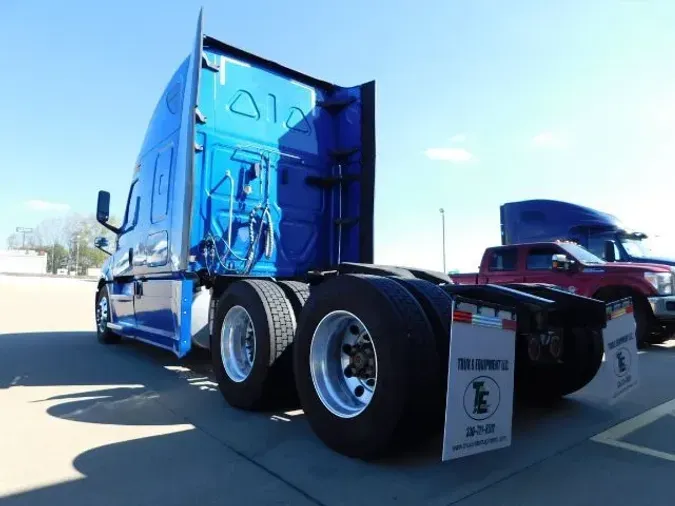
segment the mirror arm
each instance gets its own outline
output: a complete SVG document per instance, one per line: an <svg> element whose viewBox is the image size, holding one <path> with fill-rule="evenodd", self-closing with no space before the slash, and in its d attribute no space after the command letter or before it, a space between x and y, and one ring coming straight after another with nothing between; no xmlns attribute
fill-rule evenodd
<svg viewBox="0 0 675 506"><path fill-rule="evenodd" d="M112 252L111 252L104 248L99 246L96 246L99 250L107 254L108 255L112 255Z"/></svg>
<svg viewBox="0 0 675 506"><path fill-rule="evenodd" d="M100 224L112 232L116 235L119 235L120 229L120 228L114 226L106 222L103 222L99 221Z"/></svg>

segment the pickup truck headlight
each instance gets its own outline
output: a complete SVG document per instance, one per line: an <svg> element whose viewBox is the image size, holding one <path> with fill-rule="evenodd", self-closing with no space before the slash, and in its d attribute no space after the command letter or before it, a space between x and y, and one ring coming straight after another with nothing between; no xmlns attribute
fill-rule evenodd
<svg viewBox="0 0 675 506"><path fill-rule="evenodd" d="M645 278L655 289L659 295L673 295L673 273L656 273L648 272L644 274Z"/></svg>

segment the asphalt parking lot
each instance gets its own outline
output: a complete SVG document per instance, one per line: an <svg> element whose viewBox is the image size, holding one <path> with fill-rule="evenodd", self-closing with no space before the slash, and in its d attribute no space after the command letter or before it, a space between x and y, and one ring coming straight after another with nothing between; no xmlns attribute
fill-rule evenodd
<svg viewBox="0 0 675 506"><path fill-rule="evenodd" d="M512 447L447 463L440 463L440 436L409 455L371 465L333 454L316 439L298 410L254 415L229 408L216 390L206 357L200 354L181 361L166 352L133 341L110 347L98 343L93 332L93 282L75 280L0 276L0 496L4 505L207 505L211 504L434 505L519 505L576 506L601 504L641 506L673 505L675 465L675 341L640 353L641 388L613 407L600 404L585 390L547 410L516 407Z"/></svg>

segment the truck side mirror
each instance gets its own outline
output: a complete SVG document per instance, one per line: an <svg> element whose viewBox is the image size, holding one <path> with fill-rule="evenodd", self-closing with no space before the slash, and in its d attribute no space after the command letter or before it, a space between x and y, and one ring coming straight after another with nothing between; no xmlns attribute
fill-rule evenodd
<svg viewBox="0 0 675 506"><path fill-rule="evenodd" d="M109 255L113 254L112 253L106 249L108 247L109 243L108 239L104 237L96 237L94 241L94 246L98 249Z"/></svg>
<svg viewBox="0 0 675 506"><path fill-rule="evenodd" d="M613 240L606 240L604 243L604 256L605 261L610 262L616 262L615 248L615 244Z"/></svg>
<svg viewBox="0 0 675 506"><path fill-rule="evenodd" d="M119 229L113 226L108 223L109 218L110 198L110 193L106 191L101 190L98 194L96 218L99 223L110 230L116 234L119 233Z"/></svg>
<svg viewBox="0 0 675 506"><path fill-rule="evenodd" d="M556 271L569 271L573 262L564 254L553 254L552 257L552 269Z"/></svg>

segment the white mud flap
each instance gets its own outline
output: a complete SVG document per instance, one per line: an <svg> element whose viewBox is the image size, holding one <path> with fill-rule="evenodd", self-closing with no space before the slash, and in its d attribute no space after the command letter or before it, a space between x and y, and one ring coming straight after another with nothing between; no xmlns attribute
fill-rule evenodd
<svg viewBox="0 0 675 506"><path fill-rule="evenodd" d="M607 304L607 323L603 333L603 338L605 357L600 373L603 387L603 397L610 404L614 404L639 386L638 352L635 333L636 329L636 323L634 318L632 300L628 298L614 303Z"/></svg>
<svg viewBox="0 0 675 506"><path fill-rule="evenodd" d="M452 323L450 335L449 367L442 457L444 461L511 446L513 402L516 329L515 313L484 306L477 302L473 303L456 300L453 305Z"/></svg>

